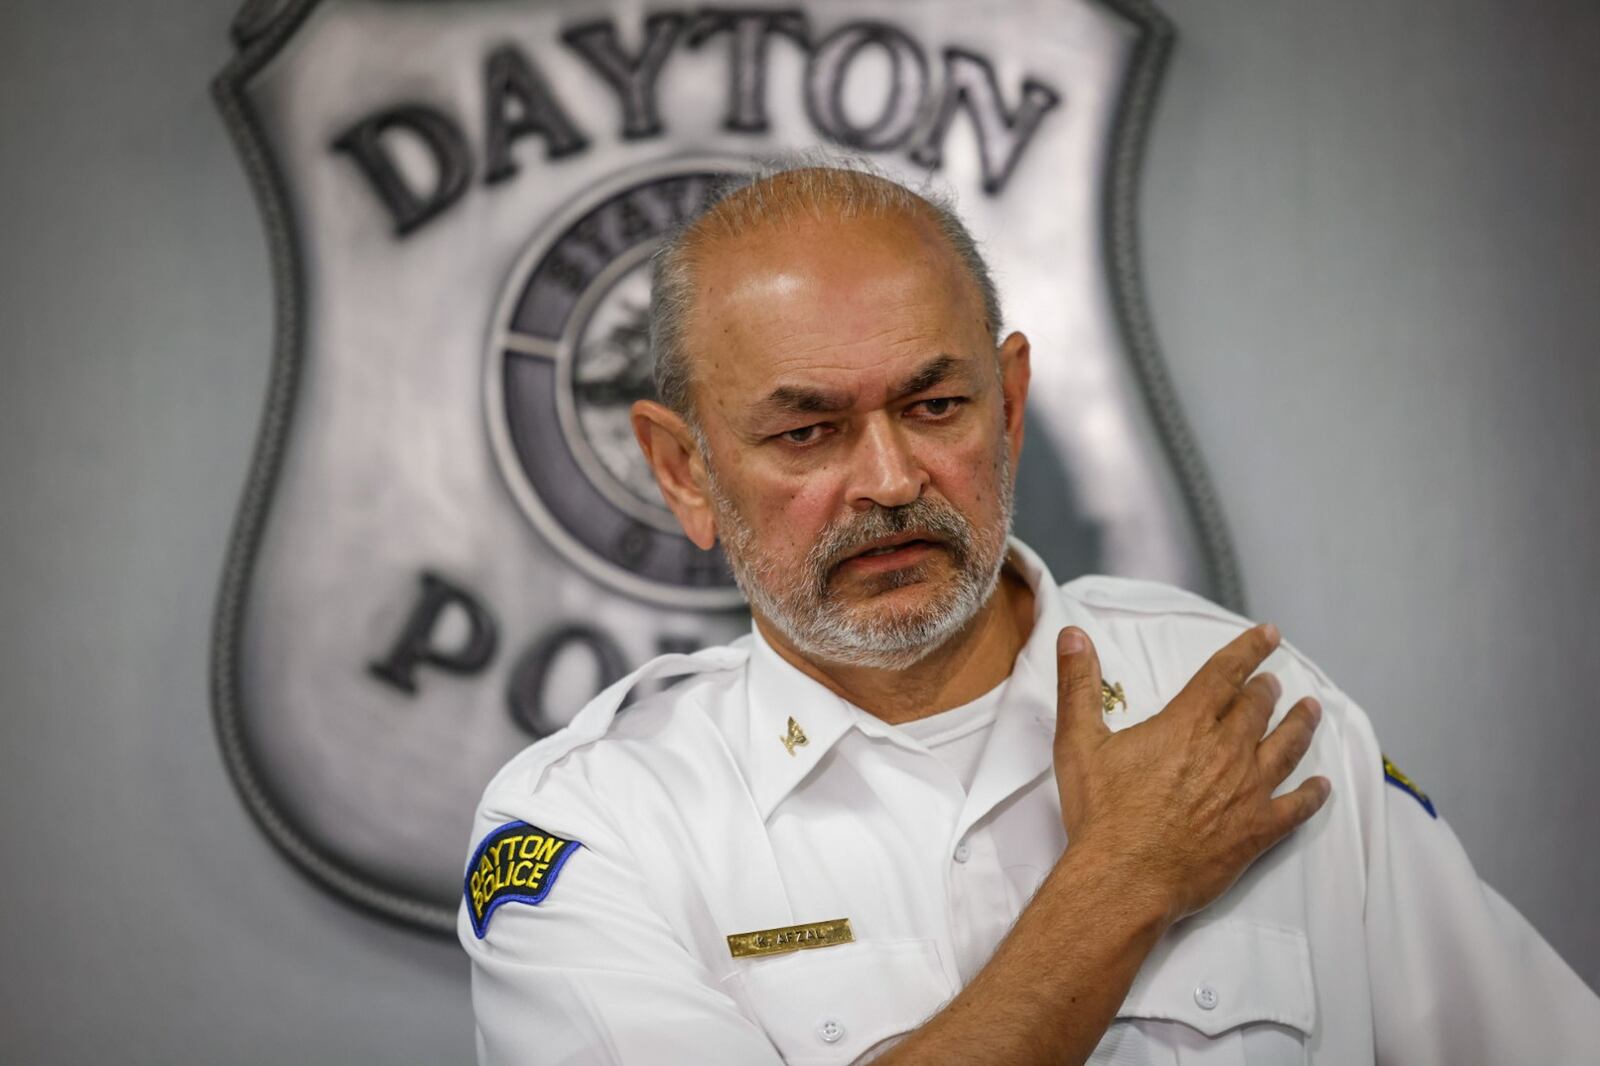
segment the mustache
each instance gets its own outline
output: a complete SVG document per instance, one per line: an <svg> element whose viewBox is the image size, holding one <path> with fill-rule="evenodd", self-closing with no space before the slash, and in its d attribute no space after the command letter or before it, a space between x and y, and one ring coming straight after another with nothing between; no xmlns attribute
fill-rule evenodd
<svg viewBox="0 0 1600 1066"><path fill-rule="evenodd" d="M972 531L969 522L955 507L941 500L924 496L907 504L893 507L877 506L833 525L819 538L808 554L809 568L823 586L838 566L876 541L909 533L917 534L921 538L939 543L948 550L957 566L964 565L972 551Z"/></svg>

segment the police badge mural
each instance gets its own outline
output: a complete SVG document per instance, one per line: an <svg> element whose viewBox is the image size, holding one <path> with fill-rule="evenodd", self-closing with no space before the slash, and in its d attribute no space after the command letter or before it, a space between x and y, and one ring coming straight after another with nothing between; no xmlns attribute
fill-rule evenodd
<svg viewBox="0 0 1600 1066"><path fill-rule="evenodd" d="M1138 161L1170 34L1159 13L1137 0L850 0L680 8L587 0L251 0L233 26L238 52L214 88L262 207L274 267L276 344L266 410L219 594L213 652L213 704L220 747L248 808L275 845L325 887L392 918L442 932L452 927L473 807L490 775L525 744L561 728L599 688L652 656L724 642L748 630L748 617L720 553L701 553L680 534L631 438L628 404L653 392L645 322L648 258L663 232L704 205L717 179L784 151L831 145L862 155L908 183L946 188L985 247L1002 289L1006 327L1027 331L1034 351L1027 448L1018 473L1018 530L1063 577L1092 570L1167 579L1237 605L1237 574L1222 522L1162 369L1138 286L1133 202Z"/></svg>

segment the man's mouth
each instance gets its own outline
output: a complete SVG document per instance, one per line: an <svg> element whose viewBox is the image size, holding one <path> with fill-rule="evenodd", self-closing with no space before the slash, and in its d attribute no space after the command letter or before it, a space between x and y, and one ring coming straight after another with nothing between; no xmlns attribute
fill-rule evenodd
<svg viewBox="0 0 1600 1066"><path fill-rule="evenodd" d="M913 564L941 545L925 536L914 534L906 534L881 540L855 552L842 561L840 567L858 571L879 571L896 568Z"/></svg>

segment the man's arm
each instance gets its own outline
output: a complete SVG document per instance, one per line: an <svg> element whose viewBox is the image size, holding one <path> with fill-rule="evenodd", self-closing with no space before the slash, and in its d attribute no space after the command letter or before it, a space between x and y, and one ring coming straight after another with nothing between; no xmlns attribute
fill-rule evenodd
<svg viewBox="0 0 1600 1066"><path fill-rule="evenodd" d="M1068 847L987 964L950 1004L877 1062L899 1066L927 1063L1071 1064L1084 1062L1104 1035L1142 963L1171 922L1164 903L1139 890L1135 873L1115 856L1096 854L1088 848Z"/></svg>
<svg viewBox="0 0 1600 1066"><path fill-rule="evenodd" d="M493 839L496 828L517 820L557 837L582 844L555 872L537 905L509 902L475 916L473 897L466 895L458 915L457 935L472 961L471 986L479 1066L595 1066L615 1064L693 1063L708 1066L780 1066L780 1056L758 1024L748 1017L682 943L656 907L650 881L573 766L559 764L546 773L537 791L522 784L516 773L492 786L474 821L473 841ZM532 869L501 866L504 873L532 874Z"/></svg>
<svg viewBox="0 0 1600 1066"><path fill-rule="evenodd" d="M1271 796L1307 752L1321 712L1315 700L1303 700L1263 739L1280 687L1271 675L1250 676L1279 642L1275 628L1256 626L1219 651L1160 714L1114 735L1101 718L1099 663L1085 633L1064 629L1058 644L1058 716L1054 762L1069 846L984 968L954 1000L882 1059L885 1064L964 1063L1064 1064L1085 1062L1101 1039L1146 957L1170 925L1219 897L1258 855L1313 815L1328 797L1328 780L1316 776L1280 798Z"/></svg>
<svg viewBox="0 0 1600 1066"><path fill-rule="evenodd" d="M1385 760L1365 713L1336 690L1328 698L1344 701L1344 745L1366 859L1365 933L1378 1061L1422 1065L1466 1062L1576 1064L1600 1060L1600 1001L1519 912L1480 880L1459 840L1428 798Z"/></svg>

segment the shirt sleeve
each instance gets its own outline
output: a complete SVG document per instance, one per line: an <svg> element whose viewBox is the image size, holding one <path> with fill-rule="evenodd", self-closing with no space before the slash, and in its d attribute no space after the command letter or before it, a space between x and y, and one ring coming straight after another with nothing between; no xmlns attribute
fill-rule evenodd
<svg viewBox="0 0 1600 1066"><path fill-rule="evenodd" d="M571 768L557 764L532 791L517 783L538 775L504 774L488 790L474 820L474 862L469 862L456 930L470 958L478 1060L481 1066L627 1064L693 1061L711 1066L779 1066L781 1059L761 1028L745 1014L678 937L653 901L648 871L639 869L625 842ZM514 891L475 923L472 878L481 847L505 826L521 823L542 839L577 842L548 881L532 893ZM479 892L493 889L493 872ZM524 880L533 867L514 870Z"/></svg>
<svg viewBox="0 0 1600 1066"><path fill-rule="evenodd" d="M1574 1064L1593 1062L1600 1039L1600 1001L1520 913L1478 877L1459 840L1425 794L1385 760L1366 715L1340 694L1350 712L1345 718L1345 746L1366 855L1365 935L1379 1064L1513 1063Z"/></svg>

